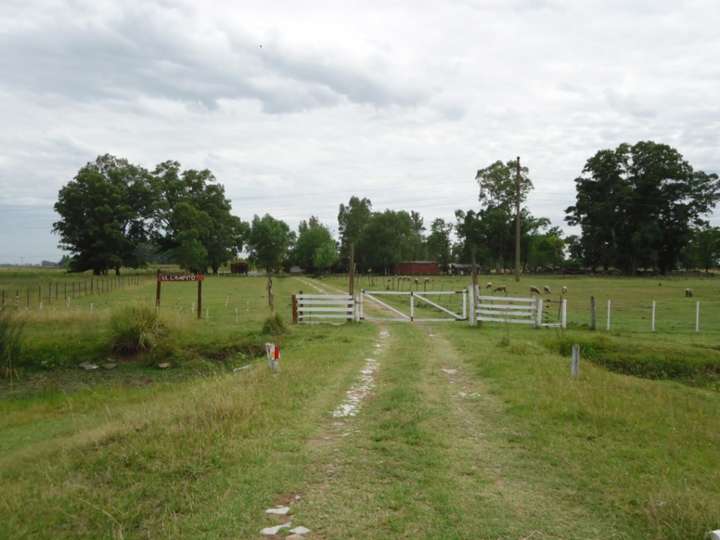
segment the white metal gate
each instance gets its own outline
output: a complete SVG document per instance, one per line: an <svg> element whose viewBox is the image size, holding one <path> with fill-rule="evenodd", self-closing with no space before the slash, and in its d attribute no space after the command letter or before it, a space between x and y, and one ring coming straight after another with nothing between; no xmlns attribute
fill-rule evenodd
<svg viewBox="0 0 720 540"><path fill-rule="evenodd" d="M453 291L372 291L363 289L359 297L358 307L360 320L411 322L442 322L467 320L467 290ZM448 298L450 302L443 306L440 297ZM384 299L378 298L382 296L389 297ZM407 298L407 305L403 298ZM366 313L366 303L368 308Z"/></svg>

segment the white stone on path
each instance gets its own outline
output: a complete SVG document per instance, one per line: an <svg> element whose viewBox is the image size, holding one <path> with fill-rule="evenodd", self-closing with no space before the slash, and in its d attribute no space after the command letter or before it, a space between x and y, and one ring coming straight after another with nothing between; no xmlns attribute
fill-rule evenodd
<svg viewBox="0 0 720 540"><path fill-rule="evenodd" d="M304 526L299 526L290 530L291 533L298 535L304 535L312 531Z"/></svg>
<svg viewBox="0 0 720 540"><path fill-rule="evenodd" d="M290 512L290 508L286 506L278 506L266 510L265 512L266 514L279 515L286 515Z"/></svg>
<svg viewBox="0 0 720 540"><path fill-rule="evenodd" d="M440 370L449 375L453 375L457 373L457 369L441 368L442 369Z"/></svg>
<svg viewBox="0 0 720 540"><path fill-rule="evenodd" d="M354 416L358 413L361 403L374 387L374 377L379 365L376 360L372 358L367 358L365 366L361 371L361 377L346 393L345 401L338 406L332 413L333 417L337 418Z"/></svg>
<svg viewBox="0 0 720 540"><path fill-rule="evenodd" d="M280 531L284 529L289 529L292 525L291 521L283 524L271 527L268 527L261 530L260 533L265 536L270 536L277 535Z"/></svg>

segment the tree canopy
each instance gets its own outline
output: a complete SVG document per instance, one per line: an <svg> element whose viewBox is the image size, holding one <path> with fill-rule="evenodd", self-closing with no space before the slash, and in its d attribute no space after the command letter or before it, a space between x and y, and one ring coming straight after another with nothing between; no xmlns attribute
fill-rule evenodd
<svg viewBox="0 0 720 540"><path fill-rule="evenodd" d="M720 188L717 175L694 170L678 151L667 145L645 140L634 145L622 144L614 150L601 150L588 160L581 176L576 179L576 204L566 209L568 224L581 226L581 242L583 262L590 267L614 267L633 274L640 268L656 269L664 273L676 267L684 248L691 239L693 227L705 226L705 217L714 207L720 194Z"/></svg>
<svg viewBox="0 0 720 540"><path fill-rule="evenodd" d="M55 208L60 218L54 225L54 231L60 235L61 247L71 252L70 269L74 271L92 270L97 274L113 269L117 272L123 267L143 267L151 256L160 253L189 271L204 272L209 267L215 272L242 249L248 226L231 214L231 203L225 196L224 188L210 171L182 170L179 162L167 161L159 164L152 173L123 159L105 154L81 168L76 177L60 190Z"/></svg>
<svg viewBox="0 0 720 540"><path fill-rule="evenodd" d="M294 235L285 222L274 218L266 213L262 218L256 215L253 218L247 240L251 260L259 267L263 268L269 273L280 270L294 239Z"/></svg>
<svg viewBox="0 0 720 540"><path fill-rule="evenodd" d="M72 253L69 266L71 271L91 270L96 274L102 274L110 270L118 272L122 266L139 267L146 262L139 256L138 247L149 239L152 229L151 214L159 199L159 195L147 171L122 159L106 154L83 166L74 178L59 191L58 200L54 207L60 218L53 226L53 230L60 235L60 247Z"/></svg>
<svg viewBox="0 0 720 540"><path fill-rule="evenodd" d="M337 262L337 254L336 243L327 227L320 223L317 217L312 216L309 220L301 222L298 228L298 237L293 249L293 262L308 272L322 272L326 270Z"/></svg>

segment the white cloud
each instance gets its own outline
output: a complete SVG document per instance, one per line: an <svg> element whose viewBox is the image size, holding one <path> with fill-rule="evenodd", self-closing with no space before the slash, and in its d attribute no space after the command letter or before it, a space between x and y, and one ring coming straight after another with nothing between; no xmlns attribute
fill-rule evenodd
<svg viewBox="0 0 720 540"><path fill-rule="evenodd" d="M573 182L588 157L601 148L647 138L675 145L697 169L720 170L719 38L715 33L720 17L715 0L680 3L668 1L470 1L444 5L427 2L276 2L269 6L265 2L65 1L4 1L0 8L0 193L0 230L7 230L7 219L20 226L27 215L29 242L16 242L17 233L0 233L3 259L35 256L39 250L52 256L56 239L48 234L56 192L85 162L102 153L113 153L150 167L166 159L177 159L187 167L210 167L225 185L239 216L270 212L293 223L314 213L334 225L338 205L354 193L371 197L377 207L416 208L428 217L452 217L453 210L475 205L474 170L495 160L519 156L530 168L537 189L530 200L532 210L561 224L564 208L573 202Z"/></svg>

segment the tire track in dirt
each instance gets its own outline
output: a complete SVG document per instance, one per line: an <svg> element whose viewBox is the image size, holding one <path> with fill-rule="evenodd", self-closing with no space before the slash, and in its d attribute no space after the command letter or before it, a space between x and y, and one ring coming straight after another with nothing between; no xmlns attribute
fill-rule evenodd
<svg viewBox="0 0 720 540"><path fill-rule="evenodd" d="M527 462L512 441L524 437L523 433L517 431L505 413L503 403L491 393L487 385L472 372L472 367L466 362L448 339L437 329L425 328L424 331L430 344L426 392L430 401L446 401L448 408L444 420L453 438L453 453L451 477L456 478L458 499L456 504L466 508L465 514L473 520L479 529L493 532L487 536L480 534L475 538L531 538L536 539L595 538L620 538L610 524L606 524L572 500L572 494L553 491L527 474Z"/></svg>

